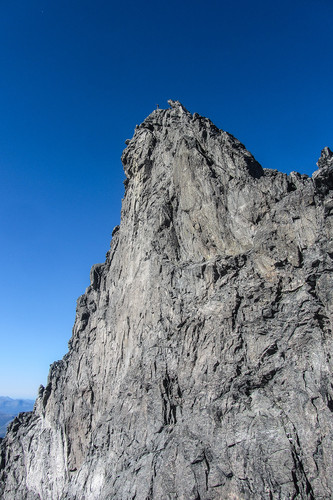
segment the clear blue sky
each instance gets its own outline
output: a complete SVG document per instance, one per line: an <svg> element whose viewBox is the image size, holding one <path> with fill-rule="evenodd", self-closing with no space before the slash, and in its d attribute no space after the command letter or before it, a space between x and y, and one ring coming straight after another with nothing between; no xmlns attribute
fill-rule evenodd
<svg viewBox="0 0 333 500"><path fill-rule="evenodd" d="M119 221L124 176L120 160L125 140L131 137L134 129L156 106L167 107L167 99L178 99L191 111L207 116L219 127L230 132L242 141L264 167L312 174L323 146L333 147L332 105L333 57L333 0L227 1L171 0L167 2L94 0L0 0L0 224L2 279L0 302L0 395L15 397L35 397L39 384L45 384L50 363L66 354L74 318L76 300L89 284L89 269L95 263L104 261L113 228Z"/></svg>

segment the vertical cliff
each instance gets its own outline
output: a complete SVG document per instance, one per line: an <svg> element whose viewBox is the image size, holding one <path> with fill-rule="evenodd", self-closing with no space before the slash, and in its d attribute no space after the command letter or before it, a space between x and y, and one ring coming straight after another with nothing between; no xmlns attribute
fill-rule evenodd
<svg viewBox="0 0 333 500"><path fill-rule="evenodd" d="M16 418L1 445L1 499L93 499L187 499L325 499L333 496L333 426L332 327L333 281L332 274L333 154L325 147L312 178L294 173L289 175L263 169L237 139L215 127L208 119L188 112L179 102L169 101L170 110L157 109L136 129L122 156L127 181L120 226L115 228L106 261L91 268L90 285L77 302L77 314L67 356L52 365L46 387L41 387L34 411Z"/></svg>

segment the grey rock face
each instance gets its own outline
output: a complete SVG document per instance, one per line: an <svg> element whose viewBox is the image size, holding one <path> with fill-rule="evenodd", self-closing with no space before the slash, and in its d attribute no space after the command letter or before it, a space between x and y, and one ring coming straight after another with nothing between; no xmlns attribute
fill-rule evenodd
<svg viewBox="0 0 333 500"><path fill-rule="evenodd" d="M262 168L240 142L197 114L191 115L179 102L170 101L170 110L156 109L135 131L122 156L127 181L120 228L116 228L105 263L92 267L91 284L77 303L77 313L68 355L51 366L47 387L42 386L33 412L16 418L2 443L0 492L3 499L112 499L325 499L333 497L333 435L332 318L333 294L332 259L333 168L331 151L325 147L318 163L319 169L312 179L294 172L290 176Z"/></svg>

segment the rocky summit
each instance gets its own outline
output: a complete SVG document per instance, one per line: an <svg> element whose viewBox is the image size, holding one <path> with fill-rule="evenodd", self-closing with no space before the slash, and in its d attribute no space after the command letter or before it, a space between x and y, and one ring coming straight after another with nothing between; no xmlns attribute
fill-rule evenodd
<svg viewBox="0 0 333 500"><path fill-rule="evenodd" d="M77 302L77 312L68 354L51 367L46 387L41 387L33 412L18 415L1 444L1 474L0 497L5 500L105 500L324 499L333 498L333 379L332 375L333 245L333 153L325 147L312 178L293 172L289 175L263 168L236 138L213 125L209 119L188 112L178 101L169 101L170 109L155 109L135 131L122 156L126 179L120 226L115 228L105 263L94 265L90 274L91 284Z"/></svg>

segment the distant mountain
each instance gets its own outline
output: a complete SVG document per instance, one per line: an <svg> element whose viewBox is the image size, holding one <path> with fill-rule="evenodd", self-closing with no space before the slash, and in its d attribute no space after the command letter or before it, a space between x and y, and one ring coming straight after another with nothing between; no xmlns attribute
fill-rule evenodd
<svg viewBox="0 0 333 500"><path fill-rule="evenodd" d="M20 412L26 411L30 411L34 408L33 407L35 401L31 399L13 399L9 397L6 397L0 396L0 413L11 413L16 414Z"/></svg>
<svg viewBox="0 0 333 500"><path fill-rule="evenodd" d="M10 422L14 419L15 415L11 415L2 413L0 413L0 438L5 436L7 427Z"/></svg>
<svg viewBox="0 0 333 500"><path fill-rule="evenodd" d="M6 432L7 425L13 420L15 416L21 412L26 412L32 410L34 405L34 400L26 399L14 399L7 397L0 396L0 437L4 437Z"/></svg>

